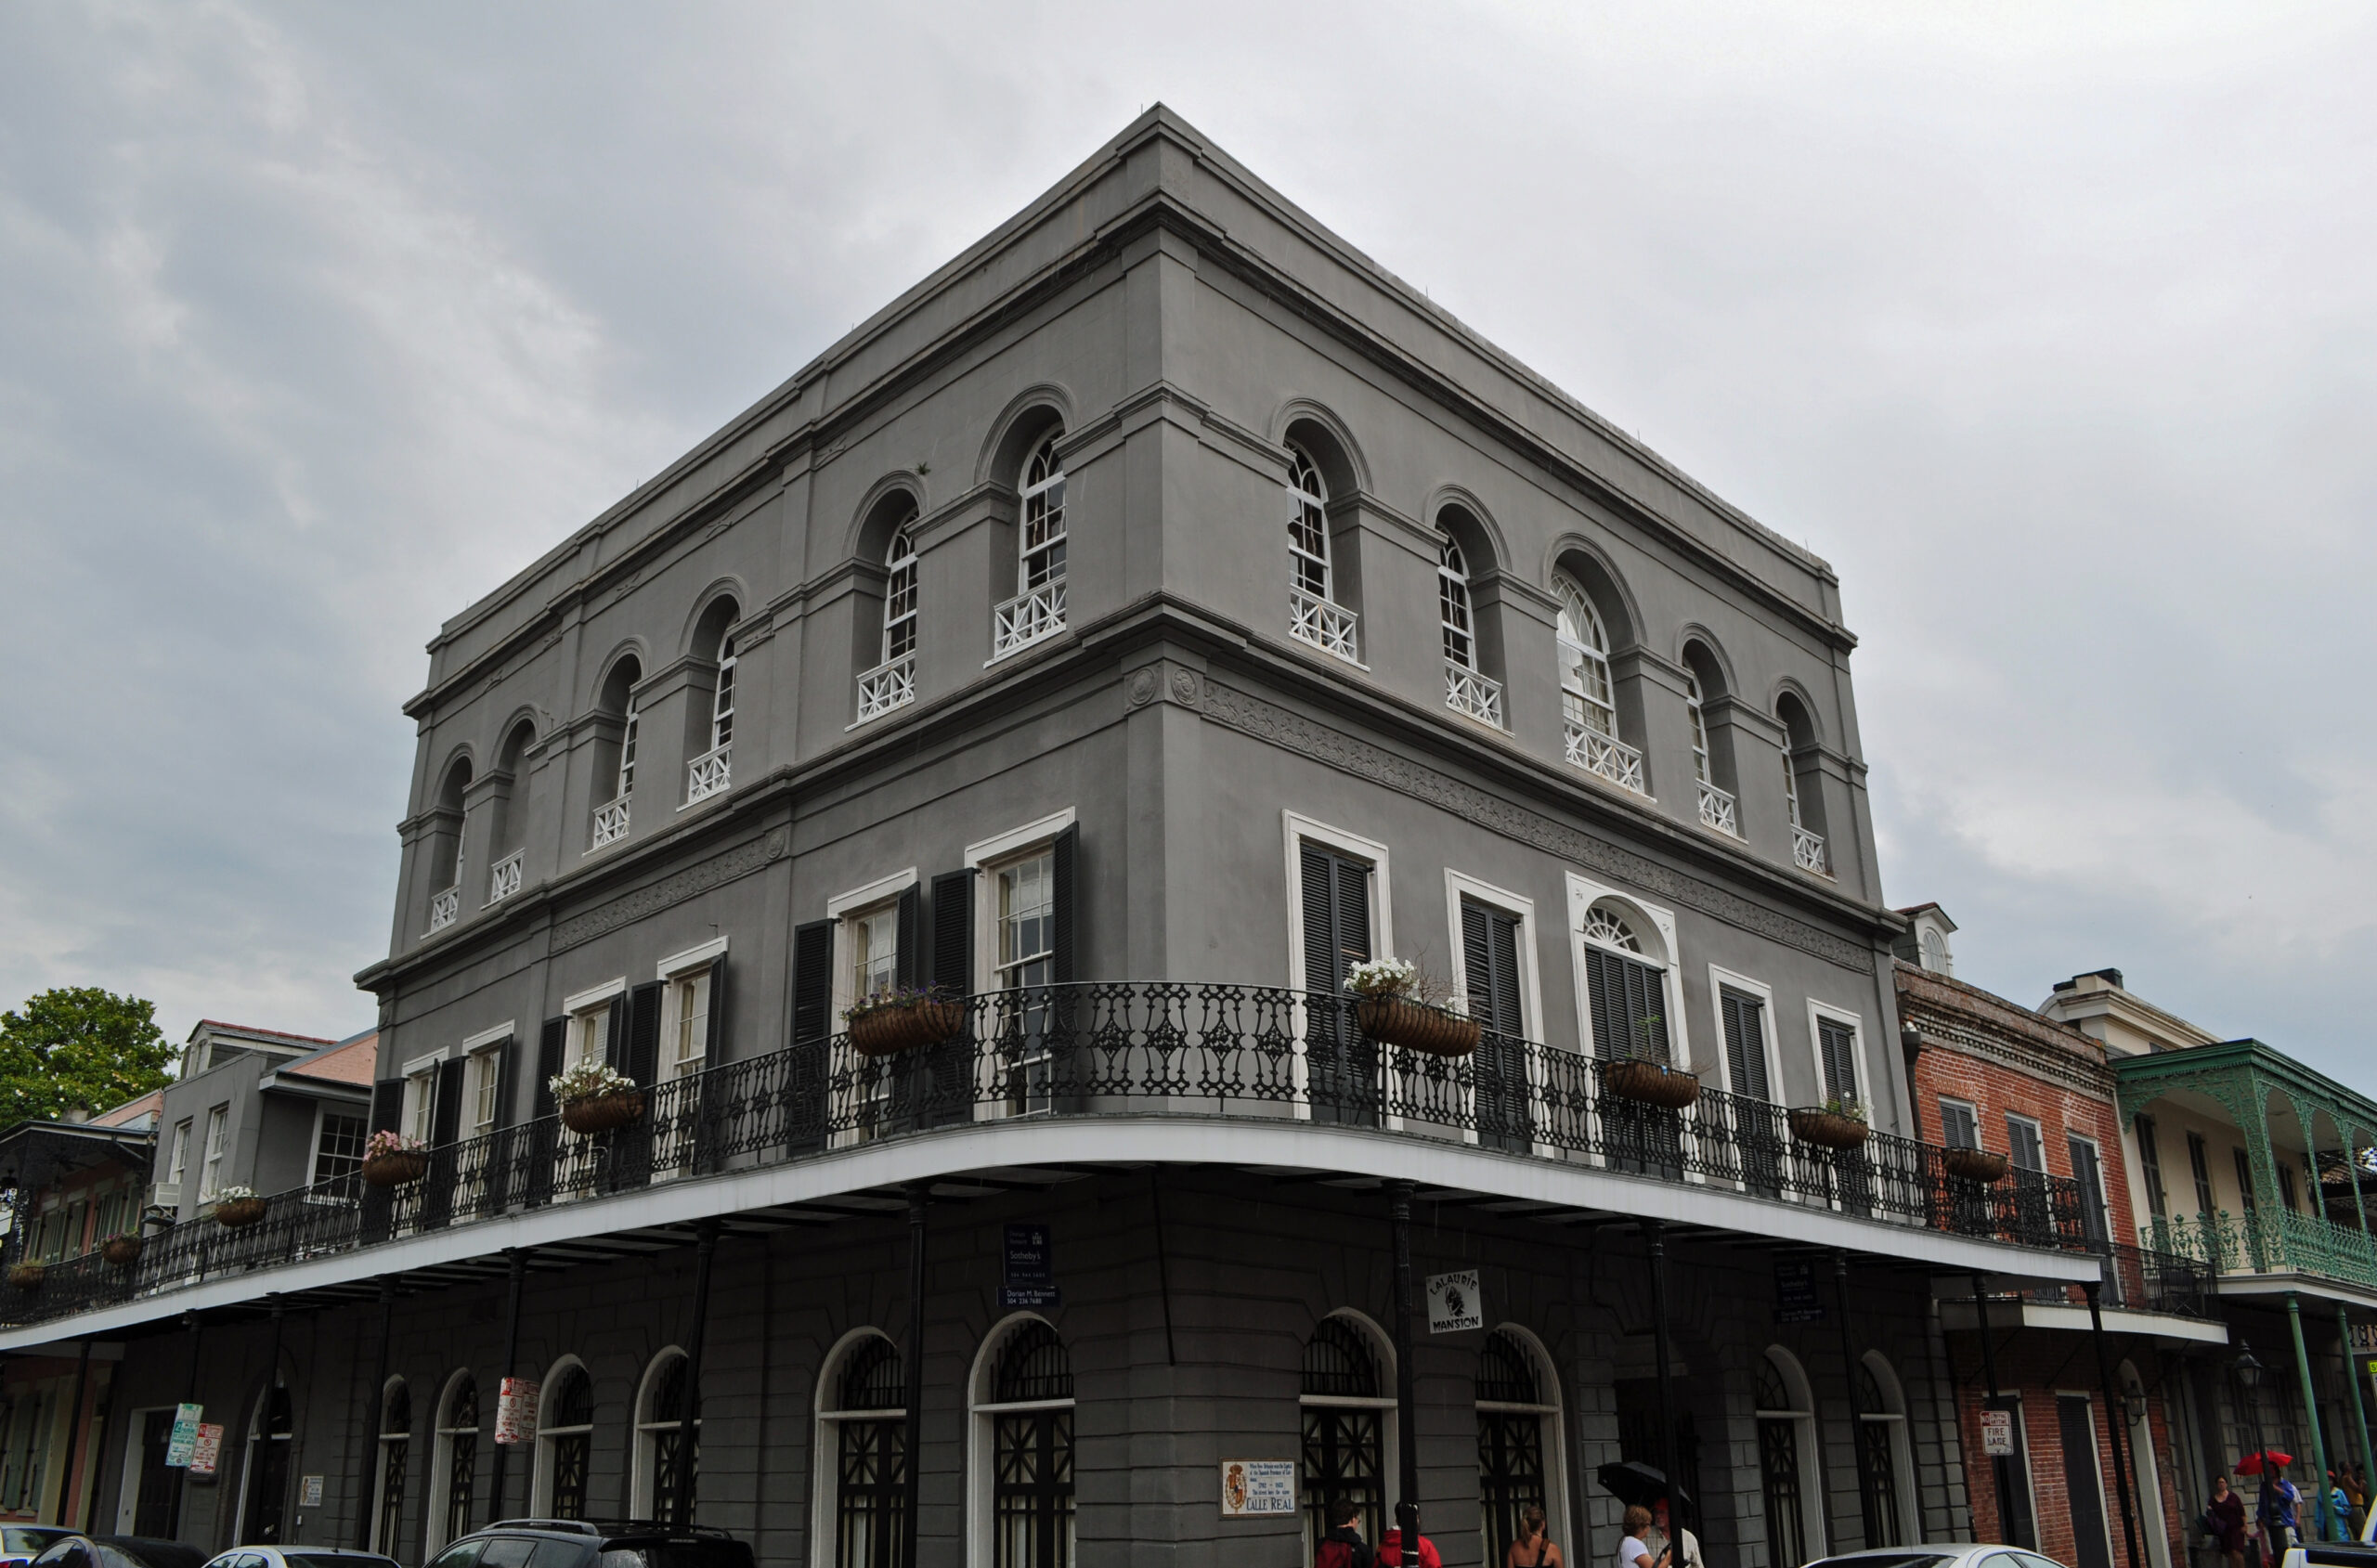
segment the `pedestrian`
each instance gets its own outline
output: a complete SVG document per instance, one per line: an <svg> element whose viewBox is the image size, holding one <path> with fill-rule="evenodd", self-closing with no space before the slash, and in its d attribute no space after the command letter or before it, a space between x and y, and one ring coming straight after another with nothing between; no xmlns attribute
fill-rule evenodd
<svg viewBox="0 0 2377 1568"><path fill-rule="evenodd" d="M1399 1524L1385 1531L1380 1543L1376 1561L1379 1568L1398 1568L1402 1559L1402 1537ZM1418 1568L1443 1568L1441 1557L1435 1543L1423 1534L1418 1536L1416 1555Z"/></svg>
<svg viewBox="0 0 2377 1568"><path fill-rule="evenodd" d="M2246 1539L2246 1517L2242 1498L2231 1489L2227 1475L2214 1478L2211 1498L2199 1523L2204 1534L2222 1555L2226 1568L2243 1568Z"/></svg>
<svg viewBox="0 0 2377 1568"><path fill-rule="evenodd" d="M1529 1504L1521 1514L1518 1536L1506 1551L1503 1568L1567 1568L1561 1549L1548 1538L1546 1516L1541 1506Z"/></svg>
<svg viewBox="0 0 2377 1568"><path fill-rule="evenodd" d="M1705 1568L1696 1536L1688 1529L1670 1529L1669 1500L1660 1497L1652 1505L1654 1519L1651 1535L1644 1537L1646 1545L1655 1552L1672 1542L1675 1549L1674 1568Z"/></svg>
<svg viewBox="0 0 2377 1568"><path fill-rule="evenodd" d="M1360 1530L1358 1507L1351 1498L1340 1497L1330 1505L1326 1515L1331 1526L1316 1548L1313 1568L1374 1568L1374 1553Z"/></svg>
<svg viewBox="0 0 2377 1568"><path fill-rule="evenodd" d="M2329 1473L2329 1510L2333 1527L2340 1538L2350 1540L2358 1534L2353 1504L2342 1479L2332 1470Z"/></svg>
<svg viewBox="0 0 2377 1568"><path fill-rule="evenodd" d="M2268 1516L2264 1522L2265 1551L2273 1568L2283 1561L2290 1543L2298 1534L2298 1509L2303 1500L2303 1494L2281 1469L2276 1471L2274 1484L2265 1489L2265 1510ZM2265 1454L2266 1474L2270 1458Z"/></svg>
<svg viewBox="0 0 2377 1568"><path fill-rule="evenodd" d="M1627 1507L1623 1516L1623 1527L1626 1533L1617 1552L1617 1568L1671 1568L1672 1549L1663 1544L1655 1553L1644 1538L1654 1526L1654 1517L1650 1510L1639 1505Z"/></svg>

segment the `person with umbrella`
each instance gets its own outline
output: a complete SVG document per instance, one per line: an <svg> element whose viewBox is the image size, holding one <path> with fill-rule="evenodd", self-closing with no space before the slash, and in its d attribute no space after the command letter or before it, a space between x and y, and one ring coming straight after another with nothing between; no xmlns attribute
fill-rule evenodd
<svg viewBox="0 0 2377 1568"><path fill-rule="evenodd" d="M1617 1568L1682 1568L1686 1561L1697 1567L1697 1542L1689 1531L1680 1532L1685 1553L1679 1559L1672 1545L1668 1512L1671 1495L1679 1510L1691 1504L1681 1488L1671 1488L1661 1470L1630 1460L1603 1465L1595 1473L1602 1485L1628 1507L1624 1517L1628 1538L1620 1546Z"/></svg>
<svg viewBox="0 0 2377 1568"><path fill-rule="evenodd" d="M1627 1507L1623 1516L1623 1527L1627 1533L1617 1551L1617 1568L1672 1568L1672 1549L1663 1545L1655 1552L1646 1540L1652 1531L1653 1515L1647 1508L1637 1504Z"/></svg>
<svg viewBox="0 0 2377 1568"><path fill-rule="evenodd" d="M2297 1509L2303 1496L2285 1472L2293 1461L2293 1456L2280 1451L2263 1449L2244 1457L2237 1468L2240 1473L2260 1477L2257 1492L2259 1531L2267 1561L2274 1565L2283 1561L2290 1540L2297 1529Z"/></svg>

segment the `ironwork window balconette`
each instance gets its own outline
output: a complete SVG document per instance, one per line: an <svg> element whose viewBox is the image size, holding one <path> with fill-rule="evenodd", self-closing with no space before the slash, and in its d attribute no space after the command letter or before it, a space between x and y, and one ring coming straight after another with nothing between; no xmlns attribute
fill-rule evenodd
<svg viewBox="0 0 2377 1568"><path fill-rule="evenodd" d="M912 654L903 654L858 676L858 722L864 722L910 704L915 698L914 657Z"/></svg>
<svg viewBox="0 0 2377 1568"><path fill-rule="evenodd" d="M598 849L627 838L630 827L630 802L624 798L617 798L598 806L593 812L592 847Z"/></svg>
<svg viewBox="0 0 2377 1568"><path fill-rule="evenodd" d="M439 890L433 896L428 927L430 932L435 933L455 924L459 918L461 904L461 890L458 885Z"/></svg>
<svg viewBox="0 0 2377 1568"><path fill-rule="evenodd" d="M1446 666L1447 705L1454 710L1498 728L1502 726L1502 689L1500 683L1474 670L1448 662Z"/></svg>
<svg viewBox="0 0 2377 1568"><path fill-rule="evenodd" d="M687 803L694 804L724 792L731 786L731 745L721 746L692 760L688 765Z"/></svg>
<svg viewBox="0 0 2377 1568"><path fill-rule="evenodd" d="M1820 875L1831 875L1825 837L1808 828L1795 824L1792 829L1794 863L1800 869Z"/></svg>
<svg viewBox="0 0 2377 1568"><path fill-rule="evenodd" d="M1740 837L1735 797L1703 780L1697 786L1699 819L1704 825L1731 836Z"/></svg>
<svg viewBox="0 0 2377 1568"><path fill-rule="evenodd" d="M1594 728L1579 723L1572 718L1565 726L1565 755L1568 762L1635 794L1646 793L1641 752Z"/></svg>
<svg viewBox="0 0 2377 1568"><path fill-rule="evenodd" d="M1299 590L1292 592L1291 635L1317 648L1350 661L1357 661L1357 614Z"/></svg>
<svg viewBox="0 0 2377 1568"><path fill-rule="evenodd" d="M1064 630L1066 623L1066 594L1064 578L1059 577L1051 582L1028 590L998 605L994 613L994 658L1004 657Z"/></svg>
<svg viewBox="0 0 2377 1568"><path fill-rule="evenodd" d="M495 864L490 873L488 904L498 903L518 892L523 883L524 850L515 850Z"/></svg>

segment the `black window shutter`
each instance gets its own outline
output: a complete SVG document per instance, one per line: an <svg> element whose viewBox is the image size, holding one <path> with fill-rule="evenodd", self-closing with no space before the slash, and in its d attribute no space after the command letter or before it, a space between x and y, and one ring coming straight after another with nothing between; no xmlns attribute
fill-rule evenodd
<svg viewBox="0 0 2377 1568"><path fill-rule="evenodd" d="M1733 1093L1760 1100L1769 1099L1762 1027L1763 1003L1755 998L1727 990L1721 991L1721 1010Z"/></svg>
<svg viewBox="0 0 2377 1568"><path fill-rule="evenodd" d="M1303 908L1305 969L1304 983L1305 991L1321 995L1333 995L1340 988L1344 973L1338 968L1332 857L1307 843L1300 845L1300 876Z"/></svg>
<svg viewBox="0 0 2377 1568"><path fill-rule="evenodd" d="M1464 901L1461 904L1468 1013L1499 1033L1515 1036L1524 1031L1519 990L1517 940L1519 923L1516 917Z"/></svg>
<svg viewBox="0 0 2377 1568"><path fill-rule="evenodd" d="M1846 1102L1855 1096L1857 1083L1854 1062L1855 1033L1852 1030L1832 1019L1819 1017L1818 1024L1820 1052L1825 1077L1825 1091L1828 1097L1837 1097Z"/></svg>
<svg viewBox="0 0 2377 1568"><path fill-rule="evenodd" d="M950 996L967 995L974 990L973 949L974 869L968 868L936 875L931 882L931 983L935 989Z"/></svg>
<svg viewBox="0 0 2377 1568"><path fill-rule="evenodd" d="M1335 974L1339 983L1354 964L1369 961L1372 956L1370 911L1371 868L1359 862L1335 858L1338 949L1341 956Z"/></svg>
<svg viewBox="0 0 2377 1568"><path fill-rule="evenodd" d="M1664 971L1658 967L1599 948L1587 948L1587 971L1596 1053L1609 1059L1669 1059L1669 1033L1665 1017Z"/></svg>
<svg viewBox="0 0 2377 1568"><path fill-rule="evenodd" d="M903 989L915 990L923 972L920 951L921 936L921 890L912 884L900 894L897 905L896 923L895 984Z"/></svg>
<svg viewBox="0 0 2377 1568"><path fill-rule="evenodd" d="M1053 841L1051 860L1052 880L1052 974L1056 983L1069 983L1077 979L1077 871L1079 830L1077 823L1065 828Z"/></svg>
<svg viewBox="0 0 2377 1568"><path fill-rule="evenodd" d="M1491 944L1487 912L1463 899L1461 904L1464 967L1468 1008L1472 1016L1490 1023L1494 1001Z"/></svg>
<svg viewBox="0 0 2377 1568"><path fill-rule="evenodd" d="M565 1017L545 1020L541 1027L536 1071L532 1093L532 1116L541 1118L555 1114L557 1107L550 1083L551 1079L560 1073L563 1068L569 1020Z"/></svg>
<svg viewBox="0 0 2377 1568"><path fill-rule="evenodd" d="M396 1131L400 1126L405 1081L400 1079L380 1081L374 1084L370 1113L370 1131Z"/></svg>
<svg viewBox="0 0 2377 1568"><path fill-rule="evenodd" d="M1507 1035L1516 1036L1523 1032L1518 943L1520 923L1516 917L1499 911L1489 913L1489 949L1493 963L1494 983L1491 1027Z"/></svg>
<svg viewBox="0 0 2377 1568"><path fill-rule="evenodd" d="M722 955L714 960L708 970L708 985L706 1066L716 1066L728 1059L731 1054L727 1050L728 1009L728 969L726 958Z"/></svg>
<svg viewBox="0 0 2377 1568"><path fill-rule="evenodd" d="M432 1144L440 1147L452 1143L458 1134L464 1094L465 1060L449 1057L439 1065L435 1073Z"/></svg>
<svg viewBox="0 0 2377 1568"><path fill-rule="evenodd" d="M506 1037L500 1047L499 1074L495 1125L500 1128L511 1126L518 1120L514 1109L520 1067L520 1043L516 1037Z"/></svg>
<svg viewBox="0 0 2377 1568"><path fill-rule="evenodd" d="M1612 1003L1617 983L1610 956L1598 948L1588 947L1585 952L1593 1052L1604 1058L1614 1058L1622 1054L1618 1051L1617 1026L1612 1016Z"/></svg>
<svg viewBox="0 0 2377 1568"><path fill-rule="evenodd" d="M604 1043L604 1063L616 1070L626 1072L631 1025L631 1008L630 997L624 993L612 999Z"/></svg>
<svg viewBox="0 0 2377 1568"><path fill-rule="evenodd" d="M648 1085L656 1082L659 1042L661 1004L665 985L657 980L634 987L630 999L630 1023L628 1051L622 1071L638 1085Z"/></svg>
<svg viewBox="0 0 2377 1568"><path fill-rule="evenodd" d="M798 927L793 934L792 1040L797 1043L825 1038L831 1032L832 964L835 922L823 919Z"/></svg>

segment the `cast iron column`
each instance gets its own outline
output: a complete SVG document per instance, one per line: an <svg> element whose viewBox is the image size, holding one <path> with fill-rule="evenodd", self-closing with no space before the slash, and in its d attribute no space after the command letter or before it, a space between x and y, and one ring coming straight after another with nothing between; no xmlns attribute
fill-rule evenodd
<svg viewBox="0 0 2377 1568"><path fill-rule="evenodd" d="M908 1218L911 1245L909 1322L904 1367L903 1498L904 1516L901 1536L901 1568L916 1568L919 1530L923 1374L927 1251L926 1209L929 1183L917 1182L907 1185Z"/></svg>
<svg viewBox="0 0 2377 1568"><path fill-rule="evenodd" d="M2121 1428L2125 1403L2119 1395L2112 1374L2100 1312L2101 1279L2085 1282L2082 1287L2088 1302L2092 1335L2098 1362L2115 1474L2116 1489L2131 1568L2147 1568L2140 1552L2132 1498L2136 1488L2135 1472L2127 1463Z"/></svg>
<svg viewBox="0 0 2377 1568"><path fill-rule="evenodd" d="M2299 1380L2310 1432L2319 1527L2321 1539L2331 1538L2327 1522L2331 1512L2331 1493L2327 1480L2327 1465L2322 1427L2310 1373L2297 1294L2291 1290L2287 1296L2287 1307ZM2298 1530L2301 1523L2300 1510L2298 1507Z"/></svg>
<svg viewBox="0 0 2377 1568"><path fill-rule="evenodd" d="M507 1248L508 1283L507 1325L501 1361L497 1371L497 1408L500 1437L504 1384L511 1379L516 1364L526 1255L521 1249ZM489 1517L491 1523L505 1517L503 1510L511 1445L498 1441L494 1445L491 1467Z"/></svg>
<svg viewBox="0 0 2377 1568"><path fill-rule="evenodd" d="M391 1351L395 1290L394 1280L383 1277L380 1282L381 1326L376 1373L369 1392L362 1461L357 1492L357 1548L367 1552L373 1549L372 1531L379 1483L381 1430L384 1423L384 1392Z"/></svg>
<svg viewBox="0 0 2377 1568"><path fill-rule="evenodd" d="M1850 1296L1846 1250L1836 1248L1834 1261L1839 1306L1838 1324L1851 1421L1851 1460L1856 1478L1861 1542L1869 1549L1878 1544L1873 1538L1873 1507L1864 1449L1865 1440L1858 1386L1859 1363L1855 1354L1849 1318Z"/></svg>
<svg viewBox="0 0 2377 1568"><path fill-rule="evenodd" d="M682 1527L693 1523L699 1400L713 1256L721 1223L713 1217L697 1224L697 1251L692 1325L686 1351L685 1394L681 1411L674 1475L670 1479L672 1493L672 1523Z"/></svg>
<svg viewBox="0 0 2377 1568"><path fill-rule="evenodd" d="M2372 1453L2371 1438L2360 1386L2360 1374L2351 1344L2349 1321L2345 1304L2340 1301L2336 1307L2338 1326L2346 1383L2351 1392L2353 1412L2363 1460L2363 1485L2371 1484L2370 1478L2377 1475L2377 1453Z"/></svg>
<svg viewBox="0 0 2377 1568"><path fill-rule="evenodd" d="M189 1359L183 1404L195 1404L196 1399L202 1334L202 1326L198 1314L192 1310L184 1312L184 1320L189 1334ZM169 1538L177 1538L181 1520L182 1507L188 1484L188 1466L177 1467L174 1497L166 1534Z"/></svg>
<svg viewBox="0 0 2377 1568"><path fill-rule="evenodd" d="M1409 1230L1410 1206L1414 1184L1405 1179L1388 1182L1395 1273L1394 1325L1396 1343L1398 1461L1396 1520L1401 1533L1401 1562L1416 1565L1420 1530L1419 1487L1416 1440L1415 1381L1412 1354L1412 1272Z"/></svg>
<svg viewBox="0 0 2377 1568"><path fill-rule="evenodd" d="M1683 1505L1679 1499L1681 1490L1676 1472L1673 1436L1673 1400L1671 1378L1671 1354L1668 1328L1666 1256L1662 1224L1655 1219L1643 1222L1649 1261L1656 1368L1658 1392L1659 1413L1656 1423L1660 1474L1669 1495L1670 1527L1678 1543L1684 1525Z"/></svg>

